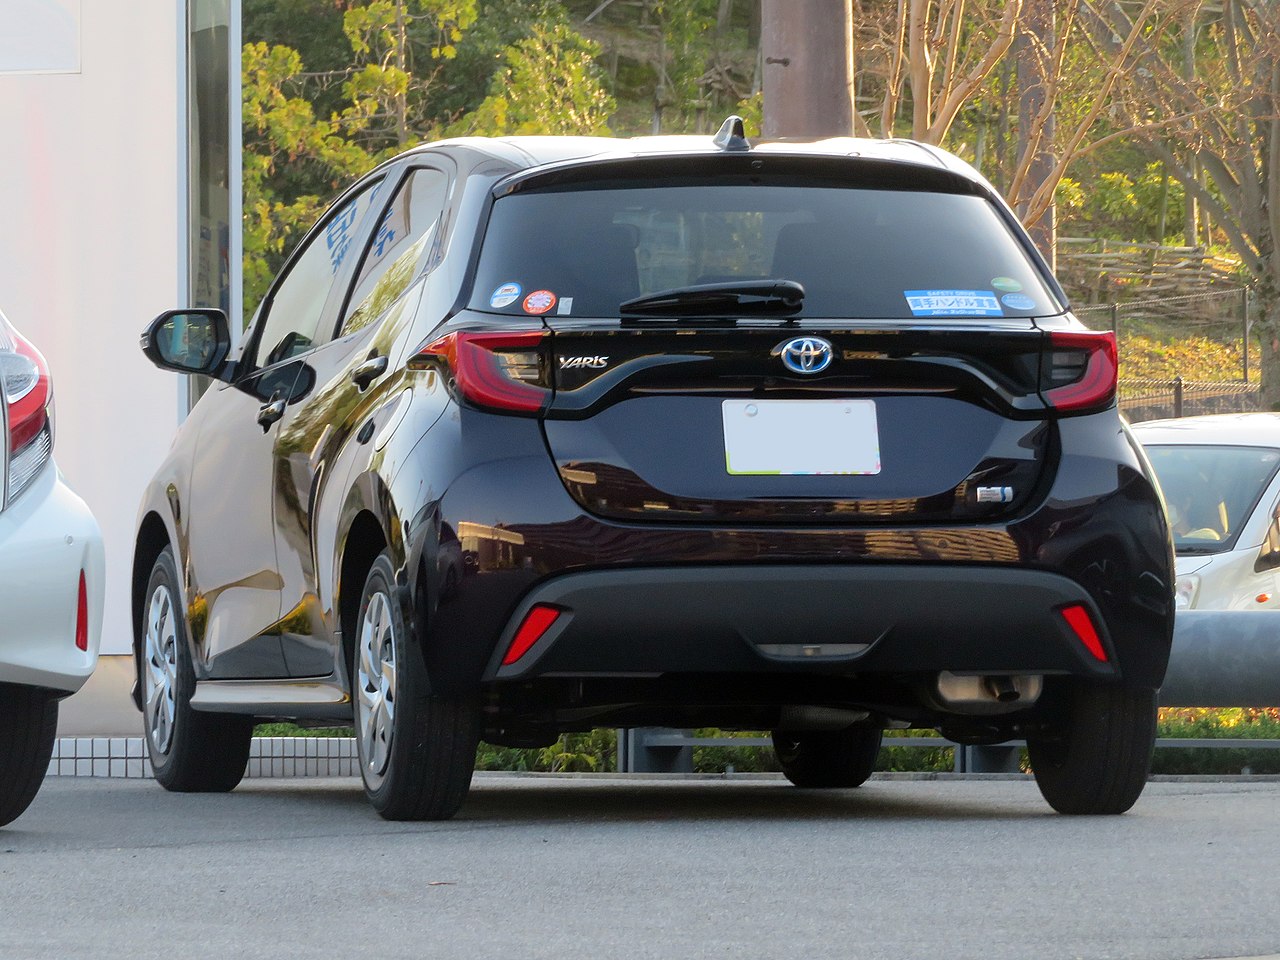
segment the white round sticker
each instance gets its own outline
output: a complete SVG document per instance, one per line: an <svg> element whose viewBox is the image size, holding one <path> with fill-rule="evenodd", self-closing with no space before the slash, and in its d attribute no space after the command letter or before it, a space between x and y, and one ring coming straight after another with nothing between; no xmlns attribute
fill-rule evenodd
<svg viewBox="0 0 1280 960"><path fill-rule="evenodd" d="M490 298L490 306L494 308L504 308L519 299L523 289L519 283L509 282L503 284L495 289Z"/></svg>

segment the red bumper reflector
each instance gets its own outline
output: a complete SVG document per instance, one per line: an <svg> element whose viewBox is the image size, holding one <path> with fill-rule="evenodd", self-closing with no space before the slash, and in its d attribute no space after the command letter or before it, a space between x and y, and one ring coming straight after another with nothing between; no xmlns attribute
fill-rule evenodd
<svg viewBox="0 0 1280 960"><path fill-rule="evenodd" d="M75 644L78 649L88 652L88 616L86 583L85 572L81 570L79 578L77 616L75 635Z"/></svg>
<svg viewBox="0 0 1280 960"><path fill-rule="evenodd" d="M1103 663L1108 662L1108 657L1088 612L1082 605L1073 605L1062 609L1061 614L1073 632L1094 658Z"/></svg>
<svg viewBox="0 0 1280 960"><path fill-rule="evenodd" d="M502 662L504 666L516 663L550 628L560 616L562 610L544 605L535 605L525 617L517 631Z"/></svg>

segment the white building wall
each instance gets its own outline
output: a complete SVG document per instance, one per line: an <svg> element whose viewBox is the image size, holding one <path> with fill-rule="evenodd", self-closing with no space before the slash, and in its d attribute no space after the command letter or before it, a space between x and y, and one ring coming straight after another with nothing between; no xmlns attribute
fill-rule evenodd
<svg viewBox="0 0 1280 960"><path fill-rule="evenodd" d="M184 3L163 0L0 0L0 111L0 304L12 322L42 350L51 366L56 404L55 458L73 488L87 501L102 526L107 552L107 586L102 652L119 655L130 650L129 581L134 523L141 490L167 450L179 419L181 379L151 367L138 348L139 333L155 313L184 304L187 287L185 239ZM30 45L13 40L40 22L74 26L75 59L63 45L33 64Z"/></svg>

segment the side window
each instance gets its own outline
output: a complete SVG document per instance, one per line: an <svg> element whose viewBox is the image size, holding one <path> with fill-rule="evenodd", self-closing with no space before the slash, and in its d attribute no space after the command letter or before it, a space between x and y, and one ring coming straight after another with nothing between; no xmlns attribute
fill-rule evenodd
<svg viewBox="0 0 1280 960"><path fill-rule="evenodd" d="M434 247L448 193L449 180L446 174L436 169L420 168L412 171L386 209L359 270L339 335L344 336L373 323L399 298L424 268Z"/></svg>
<svg viewBox="0 0 1280 960"><path fill-rule="evenodd" d="M377 197L380 180L370 184L327 214L319 230L312 235L303 249L294 257L264 308L265 316L259 318L261 330L256 349L256 366L261 367L280 362L307 351L317 344L320 323L331 287L347 259L358 249L355 245L360 224Z"/></svg>

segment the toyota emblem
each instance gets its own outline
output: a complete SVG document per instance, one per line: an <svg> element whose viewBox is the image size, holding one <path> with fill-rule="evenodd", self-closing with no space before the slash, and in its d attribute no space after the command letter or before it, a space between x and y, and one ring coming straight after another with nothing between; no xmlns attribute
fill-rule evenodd
<svg viewBox="0 0 1280 960"><path fill-rule="evenodd" d="M834 356L832 344L823 338L809 336L795 338L780 345L773 353L780 355L783 364L791 371L800 374L816 374L826 369L832 361Z"/></svg>

